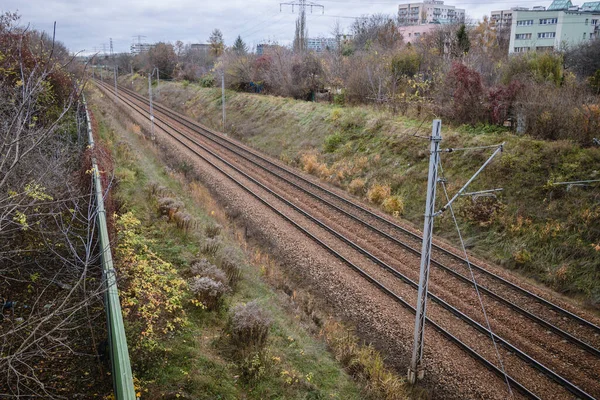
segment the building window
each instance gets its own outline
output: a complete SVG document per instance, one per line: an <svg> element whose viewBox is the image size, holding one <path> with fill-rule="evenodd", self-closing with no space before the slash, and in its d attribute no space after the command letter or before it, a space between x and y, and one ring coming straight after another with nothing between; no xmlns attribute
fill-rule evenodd
<svg viewBox="0 0 600 400"><path fill-rule="evenodd" d="M598 24L598 19L592 19L591 21L591 25L595 25L594 26Z"/></svg>
<svg viewBox="0 0 600 400"><path fill-rule="evenodd" d="M519 53L526 52L530 50L530 47L515 47L514 50L515 53Z"/></svg>
<svg viewBox="0 0 600 400"><path fill-rule="evenodd" d="M588 25L589 19L585 19L585 25Z"/></svg>
<svg viewBox="0 0 600 400"><path fill-rule="evenodd" d="M583 38L585 41L586 37L586 32L584 32L583 34Z"/></svg>
<svg viewBox="0 0 600 400"><path fill-rule="evenodd" d="M536 51L552 51L554 50L554 46L537 46L536 49Z"/></svg>
<svg viewBox="0 0 600 400"><path fill-rule="evenodd" d="M557 18L549 18L545 19L540 19L540 24L543 25L557 24Z"/></svg>
<svg viewBox="0 0 600 400"><path fill-rule="evenodd" d="M517 21L517 26L526 26L533 25L533 20L520 20L522 21Z"/></svg>
<svg viewBox="0 0 600 400"><path fill-rule="evenodd" d="M540 39L555 38L556 34L555 32L544 32L542 33L538 33L538 38Z"/></svg>
<svg viewBox="0 0 600 400"><path fill-rule="evenodd" d="M532 34L530 33L525 33L521 34L516 34L515 39L518 40L526 40L531 39Z"/></svg>

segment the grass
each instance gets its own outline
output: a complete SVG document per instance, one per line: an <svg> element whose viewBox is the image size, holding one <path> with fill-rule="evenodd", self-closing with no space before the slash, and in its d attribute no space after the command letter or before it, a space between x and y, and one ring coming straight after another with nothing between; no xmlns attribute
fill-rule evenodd
<svg viewBox="0 0 600 400"><path fill-rule="evenodd" d="M230 223L223 209L218 206L204 187L185 177L184 172L165 167L157 150L136 133L140 129L127 124L102 107L102 99L93 91L90 102L99 122L99 135L114 151L117 181L115 197L120 205L119 214L130 213L141 222L139 233L152 252L174 267L182 279L187 276L190 264L203 249L203 244L207 239L206 232L219 237L225 247L238 249L243 255L242 277L233 293L227 296L222 306L215 311L208 311L192 303L190 293L183 293L186 325L162 336L157 347L144 353L135 353L133 363L140 390L145 398L238 399L349 399L380 398L365 380L353 380L333 354L329 353L327 340L318 337L319 328L302 310L291 306L293 300L267 283L263 253L258 249L252 249ZM256 299L269 313L273 321L266 352L267 356L260 367L265 369L260 379L250 382L240 379L244 366L237 360L229 356L226 324L230 308L239 303L246 303ZM185 211L193 217L196 229L185 231L157 213L157 203L152 197L155 192L166 193L184 204ZM386 396L390 399L407 397L403 381L397 376L394 381L397 386L390 389L396 397ZM209 255L210 260L218 264L218 257ZM388 376L396 376L387 370Z"/></svg>
<svg viewBox="0 0 600 400"><path fill-rule="evenodd" d="M598 199L598 186L586 188L578 187L552 186L549 182L599 178L600 174L600 148L582 148L577 144L565 141L548 142L517 135L502 128L486 126L442 126L442 147L472 147L506 142L505 151L477 179L468 190L473 191L500 187L504 189L491 208L467 197L460 199L455 205L463 233L471 250L483 257L536 280L562 293L578 298L593 309L600 308L600 203ZM398 116L373 108L310 103L272 96L227 92L228 133L252 146L359 196L367 196L373 185L390 184L390 196L396 196L398 207L387 207L392 214L402 206L402 217L418 226L422 223L428 166L428 142L414 135L429 136L430 117L420 120ZM163 86L157 100L196 118L209 127L220 130L220 104L216 102L220 88L203 88L191 83L185 88L175 82ZM455 193L490 155L491 151L477 150L444 154L442 162L450 193ZM453 241L458 239L450 216L445 214L436 221L436 234ZM392 200L378 199L377 203L390 205ZM138 86L143 93L143 81Z"/></svg>

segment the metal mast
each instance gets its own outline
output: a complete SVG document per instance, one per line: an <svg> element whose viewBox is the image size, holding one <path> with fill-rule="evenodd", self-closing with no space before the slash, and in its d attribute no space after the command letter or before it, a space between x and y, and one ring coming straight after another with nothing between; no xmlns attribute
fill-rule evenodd
<svg viewBox="0 0 600 400"><path fill-rule="evenodd" d="M428 179L427 194L424 221L423 236L420 267L420 273L416 314L414 333L414 341L411 362L408 372L408 379L411 384L422 378L424 373L421 363L422 363L427 300L428 285L433 228L433 224L435 215L435 202L438 167L440 155L439 147L442 139L441 134L441 120L437 119L433 121L430 150L430 157Z"/></svg>
<svg viewBox="0 0 600 400"><path fill-rule="evenodd" d="M116 58L113 51L113 42L111 37L110 40L110 54L113 61L114 82L115 95L118 100L117 78L117 73L118 75L117 69Z"/></svg>

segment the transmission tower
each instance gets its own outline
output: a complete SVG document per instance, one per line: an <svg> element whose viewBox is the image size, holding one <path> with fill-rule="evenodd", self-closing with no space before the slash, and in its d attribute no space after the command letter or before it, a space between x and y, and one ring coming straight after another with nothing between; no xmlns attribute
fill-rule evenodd
<svg viewBox="0 0 600 400"><path fill-rule="evenodd" d="M280 13L282 10L282 6L286 5L287 6L291 6L292 8L292 12L294 12L294 7L298 7L299 8L299 12L301 13L305 12L307 7L309 7L311 13L313 12L313 8L319 8L323 11L321 12L324 13L324 6L314 2L305 0L296 0L298 1L286 2L280 3Z"/></svg>
<svg viewBox="0 0 600 400"><path fill-rule="evenodd" d="M140 45L141 45L142 41L142 38L146 38L146 36L142 35L135 35L131 37L136 38L137 38L137 44Z"/></svg>
<svg viewBox="0 0 600 400"><path fill-rule="evenodd" d="M306 26L306 9L309 8L311 13L313 12L313 8L321 8L323 14L324 12L324 6L307 0L294 0L296 1L280 3L280 13L284 5L292 7L292 12L294 12L294 8L298 6L299 12L299 16L296 22L296 26L294 40L294 51L304 51L307 46L307 34L308 34Z"/></svg>

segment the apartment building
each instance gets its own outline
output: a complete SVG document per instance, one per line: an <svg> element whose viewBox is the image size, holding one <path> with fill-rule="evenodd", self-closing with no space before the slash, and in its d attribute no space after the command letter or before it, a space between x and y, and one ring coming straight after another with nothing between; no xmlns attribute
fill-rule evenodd
<svg viewBox="0 0 600 400"><path fill-rule="evenodd" d="M438 0L426 0L419 3L410 3L400 4L398 8L398 19L399 25L413 25L443 23L451 23L464 21L465 15L465 10L448 5L444 5L444 1Z"/></svg>
<svg viewBox="0 0 600 400"><path fill-rule="evenodd" d="M573 6L570 0L556 0L546 9L519 10L513 12L512 19L509 53L517 53L531 51L555 50L568 46L575 46L587 41L600 37L600 2L587 2L581 7Z"/></svg>
<svg viewBox="0 0 600 400"><path fill-rule="evenodd" d="M334 38L326 38L323 37L319 38L307 38L307 49L320 53L324 52L328 50L333 50L337 49L338 45L338 39Z"/></svg>
<svg viewBox="0 0 600 400"><path fill-rule="evenodd" d="M504 10L492 11L490 17L490 21L493 22L496 27L506 27L510 28L512 24L512 18L515 11L525 11L529 9L526 7L514 7L509 10Z"/></svg>

